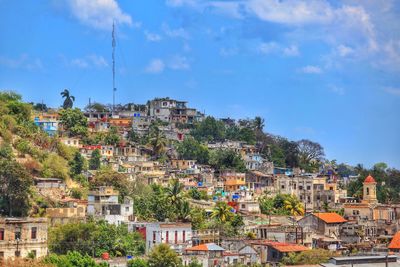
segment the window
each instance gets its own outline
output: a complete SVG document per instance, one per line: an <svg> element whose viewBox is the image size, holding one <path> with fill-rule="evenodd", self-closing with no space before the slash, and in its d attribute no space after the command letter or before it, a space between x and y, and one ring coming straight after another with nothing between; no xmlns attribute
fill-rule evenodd
<svg viewBox="0 0 400 267"><path fill-rule="evenodd" d="M0 259L3 258L4 258L4 252L2 251L0 251Z"/></svg>
<svg viewBox="0 0 400 267"><path fill-rule="evenodd" d="M169 231L166 231L166 243L169 243Z"/></svg>
<svg viewBox="0 0 400 267"><path fill-rule="evenodd" d="M299 190L303 190L303 186L299 186Z"/></svg>
<svg viewBox="0 0 400 267"><path fill-rule="evenodd" d="M183 242L185 242L185 231L183 229L182 236Z"/></svg>
<svg viewBox="0 0 400 267"><path fill-rule="evenodd" d="M129 207L125 207L125 211L128 212L129 212Z"/></svg>
<svg viewBox="0 0 400 267"><path fill-rule="evenodd" d="M367 195L369 195L370 194L369 189L367 186L366 191Z"/></svg>
<svg viewBox="0 0 400 267"><path fill-rule="evenodd" d="M15 232L15 238L13 239L17 240L21 239L21 230L19 229L18 228Z"/></svg>
<svg viewBox="0 0 400 267"><path fill-rule="evenodd" d="M307 190L310 190L312 188L309 186L307 186Z"/></svg>
<svg viewBox="0 0 400 267"><path fill-rule="evenodd" d="M16 252L15 250L15 255L16 257L20 257L20 251L18 249Z"/></svg>
<svg viewBox="0 0 400 267"><path fill-rule="evenodd" d="M37 237L37 227L32 227L31 230L31 239L36 239Z"/></svg>
<svg viewBox="0 0 400 267"><path fill-rule="evenodd" d="M157 232L153 231L153 243L157 242L156 241L156 233Z"/></svg>
<svg viewBox="0 0 400 267"><path fill-rule="evenodd" d="M4 240L4 235L5 231L4 233L4 228L0 228L0 240Z"/></svg>
<svg viewBox="0 0 400 267"><path fill-rule="evenodd" d="M178 242L178 231L175 231L175 244L179 243Z"/></svg>
<svg viewBox="0 0 400 267"><path fill-rule="evenodd" d="M285 186L283 185L281 185L281 189L285 189Z"/></svg>

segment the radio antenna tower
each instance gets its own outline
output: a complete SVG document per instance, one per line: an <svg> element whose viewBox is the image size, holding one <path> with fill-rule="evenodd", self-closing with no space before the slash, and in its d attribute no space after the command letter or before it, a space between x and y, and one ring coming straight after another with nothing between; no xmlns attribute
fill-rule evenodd
<svg viewBox="0 0 400 267"><path fill-rule="evenodd" d="M115 93L117 89L116 90L115 83L115 49L116 45L115 34L115 24L113 20L112 35L112 65L113 83L113 103L112 110L114 113L115 109Z"/></svg>

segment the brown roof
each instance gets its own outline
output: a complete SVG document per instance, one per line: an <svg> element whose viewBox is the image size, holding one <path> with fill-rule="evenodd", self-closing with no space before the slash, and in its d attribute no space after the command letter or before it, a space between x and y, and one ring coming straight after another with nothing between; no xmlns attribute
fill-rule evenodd
<svg viewBox="0 0 400 267"><path fill-rule="evenodd" d="M313 215L324 221L324 222L329 224L330 223L343 223L348 221L345 219L340 215L332 212L333 213L313 213Z"/></svg>
<svg viewBox="0 0 400 267"><path fill-rule="evenodd" d="M400 249L400 231L396 233L393 238L388 247L390 249Z"/></svg>

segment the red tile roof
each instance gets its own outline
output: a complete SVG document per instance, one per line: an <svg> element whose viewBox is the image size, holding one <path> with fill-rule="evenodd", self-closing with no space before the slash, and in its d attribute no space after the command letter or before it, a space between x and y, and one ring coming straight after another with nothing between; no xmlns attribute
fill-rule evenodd
<svg viewBox="0 0 400 267"><path fill-rule="evenodd" d="M253 240L248 243L255 245L262 245L269 246L281 252L299 252L303 251L308 250L308 248L302 245L296 244L279 242L275 241L265 240Z"/></svg>
<svg viewBox="0 0 400 267"><path fill-rule="evenodd" d="M203 244L187 248L186 251L224 251L224 249L223 248L219 246L214 243L206 243L208 244Z"/></svg>
<svg viewBox="0 0 400 267"><path fill-rule="evenodd" d="M388 247L390 249L400 249L400 231L396 233L393 238Z"/></svg>
<svg viewBox="0 0 400 267"><path fill-rule="evenodd" d="M329 224L330 223L342 223L347 222L347 220L343 218L343 217L336 213L313 213L313 215L324 221L324 222Z"/></svg>
<svg viewBox="0 0 400 267"><path fill-rule="evenodd" d="M370 175L368 175L364 181L364 183L376 183L375 179Z"/></svg>
<svg viewBox="0 0 400 267"><path fill-rule="evenodd" d="M289 252L299 252L309 250L308 248L302 245L296 244L281 243L279 244L272 245L272 247L280 252L284 252L282 253Z"/></svg>

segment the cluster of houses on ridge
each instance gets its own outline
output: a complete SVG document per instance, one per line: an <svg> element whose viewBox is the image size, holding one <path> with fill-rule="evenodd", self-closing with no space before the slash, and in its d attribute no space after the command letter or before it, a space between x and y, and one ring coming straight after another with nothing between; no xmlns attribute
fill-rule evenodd
<svg viewBox="0 0 400 267"><path fill-rule="evenodd" d="M72 222L85 221L88 216L105 220L112 224L125 224L130 231L138 231L144 237L147 253L159 243L167 243L180 255L185 266L195 259L205 266L226 266L237 263L246 264L278 264L287 253L298 253L311 249L319 248L346 253L354 249L367 253L400 252L400 204L379 204L376 198L376 180L371 175L364 179L362 201L349 197L342 185L349 181L336 176L334 170L322 170L317 173L305 173L298 169L276 167L261 156L256 146L240 142L228 141L208 144L208 149L232 149L242 157L246 165L247 172L224 171L218 174L210 166L199 164L194 160L183 160L175 157L165 164L151 159L151 151L146 147L126 142L116 145L83 145L81 139L61 136L61 140L65 145L77 148L83 156L89 159L93 150L99 149L103 160L115 170L125 174L132 180L139 180L145 183L167 185L173 179L178 179L184 186L185 190L196 188L209 196L210 200L191 200L191 205L201 207L210 213L217 201L225 201L245 219L244 232L254 232L254 238L230 238L222 236L216 229L193 230L190 223L174 222L144 222L136 219L133 209L133 200L128 197L119 202L119 193L115 188L103 186L89 192L86 200L70 198L63 180L56 178L35 178L35 186L42 195L58 194L62 196L59 208L47 208L45 218L0 218L0 258L25 257L30 253L40 258L48 253L47 242L47 231L50 226ZM203 119L205 115L195 109L188 108L184 101L163 98L150 101L145 105L132 105L130 109L115 112L101 111L85 111L90 132L106 132L114 125L124 137L132 129L140 135L145 134L154 120L165 121L161 129L169 140L182 141L189 132L181 124L192 124ZM273 196L279 193L294 195L300 200L306 211L304 216L261 215L258 198L266 192ZM60 121L57 113L37 113L33 121L51 136L59 131ZM89 171L85 173L90 182L94 172Z"/></svg>

